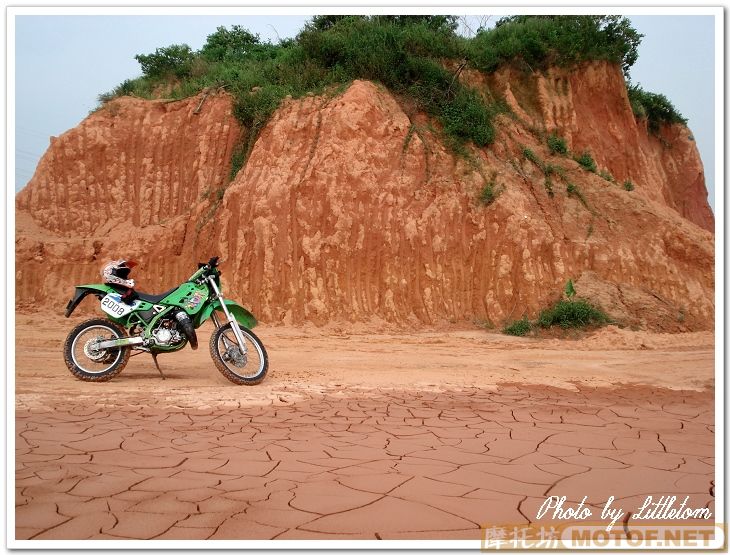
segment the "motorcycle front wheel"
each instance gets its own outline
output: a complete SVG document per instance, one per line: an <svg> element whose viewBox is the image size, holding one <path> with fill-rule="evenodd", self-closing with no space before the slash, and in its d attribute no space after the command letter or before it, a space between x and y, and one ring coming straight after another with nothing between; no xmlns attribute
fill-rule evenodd
<svg viewBox="0 0 730 555"><path fill-rule="evenodd" d="M129 359L131 351L128 347L105 349L99 349L95 346L102 341L124 338L126 334L123 328L105 319L92 319L81 323L69 333L64 345L64 360L71 373L80 380L97 382L110 380L124 369Z"/></svg>
<svg viewBox="0 0 730 555"><path fill-rule="evenodd" d="M210 341L210 352L216 367L227 379L238 385L257 385L264 379L268 369L268 358L265 348L257 336L251 331L239 325L240 332L244 340L245 352L242 352L230 322L218 328L212 335Z"/></svg>

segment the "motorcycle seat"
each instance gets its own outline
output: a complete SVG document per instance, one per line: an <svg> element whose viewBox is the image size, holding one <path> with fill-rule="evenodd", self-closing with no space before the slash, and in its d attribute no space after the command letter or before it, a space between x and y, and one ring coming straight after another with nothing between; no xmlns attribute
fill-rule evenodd
<svg viewBox="0 0 730 555"><path fill-rule="evenodd" d="M157 303L173 292L177 289L177 286L167 291L159 294L152 294L146 293L139 291L135 291L138 298L144 301L152 303Z"/></svg>

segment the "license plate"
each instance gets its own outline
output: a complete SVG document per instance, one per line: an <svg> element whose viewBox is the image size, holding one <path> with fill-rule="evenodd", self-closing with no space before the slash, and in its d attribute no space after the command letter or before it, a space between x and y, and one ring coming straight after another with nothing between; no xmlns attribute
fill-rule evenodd
<svg viewBox="0 0 730 555"><path fill-rule="evenodd" d="M119 318L124 316L136 309L140 302L139 300L134 301L131 305L125 303L121 301L121 295L116 293L108 293L101 301L101 309L107 314L116 318Z"/></svg>

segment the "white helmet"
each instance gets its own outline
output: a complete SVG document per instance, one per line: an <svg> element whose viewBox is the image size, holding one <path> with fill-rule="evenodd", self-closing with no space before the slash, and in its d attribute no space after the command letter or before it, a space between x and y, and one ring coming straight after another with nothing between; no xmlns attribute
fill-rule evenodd
<svg viewBox="0 0 730 555"><path fill-rule="evenodd" d="M135 261L118 260L107 263L103 268L101 274L105 284L116 284L128 287L129 288L133 288L135 284L133 279L129 279L129 275L133 267L137 265Z"/></svg>

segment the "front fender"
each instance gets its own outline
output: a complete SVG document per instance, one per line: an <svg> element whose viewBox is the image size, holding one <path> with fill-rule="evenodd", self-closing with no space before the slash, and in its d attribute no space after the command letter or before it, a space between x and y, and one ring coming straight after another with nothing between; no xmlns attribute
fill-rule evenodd
<svg viewBox="0 0 730 555"><path fill-rule="evenodd" d="M68 302L65 312L65 317L69 317L84 298L88 295L93 294L100 298L107 294L115 291L114 289L104 284L90 284L86 285L82 285L76 286L74 295Z"/></svg>
<svg viewBox="0 0 730 555"><path fill-rule="evenodd" d="M224 300L225 304L227 308L235 318L237 322L246 328L251 329L257 325L257 320L250 312L232 300ZM196 328L203 324L211 315L214 310L222 310L219 300L216 299L199 312L196 318L197 321L195 326Z"/></svg>

